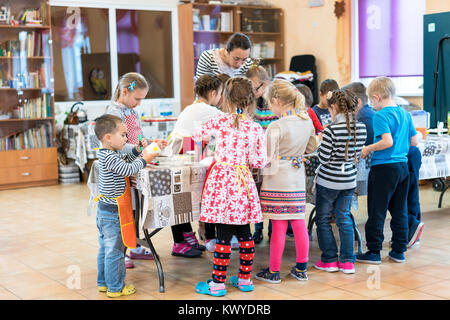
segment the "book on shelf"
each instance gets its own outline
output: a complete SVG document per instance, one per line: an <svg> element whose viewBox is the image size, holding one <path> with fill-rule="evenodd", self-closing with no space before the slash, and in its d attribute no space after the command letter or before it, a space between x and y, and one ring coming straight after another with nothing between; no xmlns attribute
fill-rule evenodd
<svg viewBox="0 0 450 320"><path fill-rule="evenodd" d="M0 56L9 57L49 57L48 36L48 31L44 31L25 31L19 32L18 39L16 40L11 40L0 42Z"/></svg>
<svg viewBox="0 0 450 320"><path fill-rule="evenodd" d="M266 41L264 42L256 43L252 46L251 51L251 56L255 58L274 58L275 56L275 42L273 41Z"/></svg>
<svg viewBox="0 0 450 320"><path fill-rule="evenodd" d="M17 150L31 149L38 148L47 148L53 146L53 125L49 123L43 124L38 127L26 130L22 132L18 133L5 137L0 137L0 151Z"/></svg>
<svg viewBox="0 0 450 320"><path fill-rule="evenodd" d="M39 98L26 100L22 105L17 108L18 117L22 119L45 118L52 117L51 99L50 94L46 93L41 97Z"/></svg>
<svg viewBox="0 0 450 320"><path fill-rule="evenodd" d="M277 73L277 69L275 64L266 64L262 65L266 70L270 78L273 79Z"/></svg>
<svg viewBox="0 0 450 320"><path fill-rule="evenodd" d="M197 9L193 9L193 31L210 31L231 32L233 29L233 12L220 12L220 14L211 15L205 14L200 16L200 11Z"/></svg>

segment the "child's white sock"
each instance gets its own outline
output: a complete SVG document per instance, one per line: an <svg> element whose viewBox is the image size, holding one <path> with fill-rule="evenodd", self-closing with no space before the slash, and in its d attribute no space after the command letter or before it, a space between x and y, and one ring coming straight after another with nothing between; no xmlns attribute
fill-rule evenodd
<svg viewBox="0 0 450 320"><path fill-rule="evenodd" d="M138 247L136 248L130 249L133 253L138 254L144 253L143 252L145 249L142 247Z"/></svg>

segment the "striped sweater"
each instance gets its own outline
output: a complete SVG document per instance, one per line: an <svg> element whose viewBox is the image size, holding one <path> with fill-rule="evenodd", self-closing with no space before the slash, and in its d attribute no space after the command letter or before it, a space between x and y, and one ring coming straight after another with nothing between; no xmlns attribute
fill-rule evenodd
<svg viewBox="0 0 450 320"><path fill-rule="evenodd" d="M252 64L251 58L248 58L242 66L238 69L234 69L224 63L219 56L219 49L211 49L202 52L197 65L196 74L196 79L204 74L212 74L216 75L224 73L232 77L240 76L244 76Z"/></svg>
<svg viewBox="0 0 450 320"><path fill-rule="evenodd" d="M124 177L132 176L133 175L146 166L146 162L143 158L138 158L139 153L135 149L133 145L128 144L120 151L113 151L102 147L97 153L99 169L98 186L99 184L99 192L102 196L99 200L105 203L112 204L117 204L115 199L112 199L122 195L125 189L126 185Z"/></svg>
<svg viewBox="0 0 450 320"><path fill-rule="evenodd" d="M356 146L353 137L353 121L349 122L351 130L350 139L348 150L348 160L345 162L345 149L349 136L344 115L338 114L336 118L336 122L331 124L324 129L323 134L323 139L318 151L318 156L320 163L316 180L316 183L327 188L337 190L346 190L356 187L356 166L354 162L355 154L354 152L356 147L357 158L359 158L366 139L366 129L363 123L357 122L356 127Z"/></svg>

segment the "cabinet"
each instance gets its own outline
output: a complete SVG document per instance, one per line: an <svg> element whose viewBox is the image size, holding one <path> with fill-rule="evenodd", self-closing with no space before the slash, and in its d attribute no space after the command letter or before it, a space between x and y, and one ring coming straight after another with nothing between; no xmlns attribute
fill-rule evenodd
<svg viewBox="0 0 450 320"><path fill-rule="evenodd" d="M50 6L48 1L38 0L15 0L1 6L4 15L0 15L0 178L0 190L15 188L55 184L58 183L57 153L55 144L54 115L53 74L50 21Z"/></svg>
<svg viewBox="0 0 450 320"><path fill-rule="evenodd" d="M284 18L282 9L273 7L259 6L245 6L221 4L189 3L179 5L178 9L180 52L180 65L181 105L182 109L194 101L194 79L196 66L201 53L205 50L224 47L229 37L236 32L241 32L247 35L252 40L251 58L259 60L260 65L264 66L272 78L277 73L285 70L284 51Z"/></svg>

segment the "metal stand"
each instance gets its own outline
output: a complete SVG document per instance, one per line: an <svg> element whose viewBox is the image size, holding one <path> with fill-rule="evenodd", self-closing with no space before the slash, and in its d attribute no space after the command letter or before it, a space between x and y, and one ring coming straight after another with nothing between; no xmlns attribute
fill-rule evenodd
<svg viewBox="0 0 450 320"><path fill-rule="evenodd" d="M444 193L448 190L449 186L449 185L447 182L446 185L444 189L442 191L440 195L438 206L438 208L441 208L442 206L442 201Z"/></svg>
<svg viewBox="0 0 450 320"><path fill-rule="evenodd" d="M148 247L152 253L158 272L159 282L160 286L159 290L161 293L165 293L164 280L164 274L161 262L159 256L156 251L150 238L163 229L162 228L158 228L154 230L149 234L148 230L144 226L142 230L144 233L145 239L140 239L139 234L139 223L141 214L143 211L143 200L142 202L143 197L140 197L139 193L137 189L135 189L136 208L135 221L136 227L137 243L144 247Z"/></svg>

